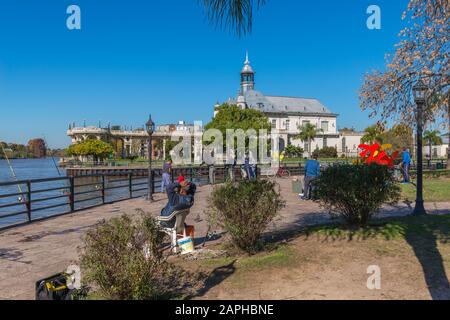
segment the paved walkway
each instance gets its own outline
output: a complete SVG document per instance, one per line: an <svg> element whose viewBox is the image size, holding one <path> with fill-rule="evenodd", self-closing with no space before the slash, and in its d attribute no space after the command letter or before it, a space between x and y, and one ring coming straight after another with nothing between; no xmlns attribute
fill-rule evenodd
<svg viewBox="0 0 450 320"><path fill-rule="evenodd" d="M0 232L0 299L34 299L34 286L36 281L56 273L63 271L71 264L76 263L79 249L84 233L102 220L117 216L123 213L136 214L136 209L142 209L155 215L159 213L166 201L163 195L157 194L156 202L150 205L143 199L137 199L120 202L63 216ZM271 232L280 234L281 232L298 230L314 224L331 222L329 217L316 203L299 201L297 195L291 192L291 181L287 179L279 180L282 193L287 203L286 207L270 228ZM207 225L203 211L206 206L207 197L211 190L211 186L204 186L199 188L195 204L188 219L188 224L194 224L196 229L196 238L203 238L207 231ZM382 216L391 215L405 215L410 213L411 209L405 204L400 204L395 207L387 207L383 209ZM427 209L430 213L439 214L450 214L450 203L433 203L427 204Z"/></svg>

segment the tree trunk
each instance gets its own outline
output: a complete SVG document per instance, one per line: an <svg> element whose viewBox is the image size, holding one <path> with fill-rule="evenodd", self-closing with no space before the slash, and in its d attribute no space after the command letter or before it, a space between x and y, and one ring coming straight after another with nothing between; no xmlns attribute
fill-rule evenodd
<svg viewBox="0 0 450 320"><path fill-rule="evenodd" d="M448 141L447 158L447 170L449 170L450 168L450 94L449 94L447 99L448 107L448 133L447 131L448 137Z"/></svg>

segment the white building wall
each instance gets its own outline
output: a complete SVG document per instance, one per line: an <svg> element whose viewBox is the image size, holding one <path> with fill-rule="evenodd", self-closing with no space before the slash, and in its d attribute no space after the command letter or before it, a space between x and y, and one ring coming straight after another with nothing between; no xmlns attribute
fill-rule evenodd
<svg viewBox="0 0 450 320"><path fill-rule="evenodd" d="M446 158L447 156L448 149L448 145L439 145L435 146L432 146L431 150L431 154L433 159L440 158ZM424 146L423 149L423 155L425 156L429 156L430 151L429 146Z"/></svg>
<svg viewBox="0 0 450 320"><path fill-rule="evenodd" d="M358 154L358 147L361 143L361 140L363 136L363 133L357 133L359 134L351 133L341 133L339 138L338 141L337 146L338 156L344 155L349 156L356 157Z"/></svg>

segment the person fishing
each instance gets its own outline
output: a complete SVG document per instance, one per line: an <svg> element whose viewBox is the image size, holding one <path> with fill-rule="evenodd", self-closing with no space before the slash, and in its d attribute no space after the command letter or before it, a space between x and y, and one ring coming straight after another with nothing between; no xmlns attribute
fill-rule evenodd
<svg viewBox="0 0 450 320"><path fill-rule="evenodd" d="M166 188L167 198L168 196L168 201L165 207L161 211L160 216L170 216L173 212L177 211L191 208L194 204L196 188L196 185L185 180L184 181L184 177L180 176L177 182L169 184ZM161 226L168 228L172 228L175 224L176 217L167 222L161 222Z"/></svg>

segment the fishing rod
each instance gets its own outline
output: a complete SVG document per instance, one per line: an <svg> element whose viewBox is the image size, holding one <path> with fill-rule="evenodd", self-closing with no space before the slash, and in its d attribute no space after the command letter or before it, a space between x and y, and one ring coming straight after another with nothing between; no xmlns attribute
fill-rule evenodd
<svg viewBox="0 0 450 320"><path fill-rule="evenodd" d="M58 165L57 165L55 160L53 154L51 156L53 164L57 171L59 176L61 177L62 175L61 176L61 171L59 169ZM42 136L46 147L48 147L49 146L46 139L44 133ZM70 193L66 190L62 190L62 193L65 195L69 195ZM70 202L70 197L69 200Z"/></svg>
<svg viewBox="0 0 450 320"><path fill-rule="evenodd" d="M53 164L57 171L59 176L61 176L61 173L59 169L58 165L57 165L55 160L53 154L51 156ZM46 148L49 146L45 137L45 135L42 135Z"/></svg>
<svg viewBox="0 0 450 320"><path fill-rule="evenodd" d="M0 143L1 148L7 162L12 176L16 182L20 181L18 179L15 171L6 152L2 143ZM24 202L23 193L24 195L24 193L20 184L17 184L18 192L22 194L18 197L18 199L20 202Z"/></svg>

